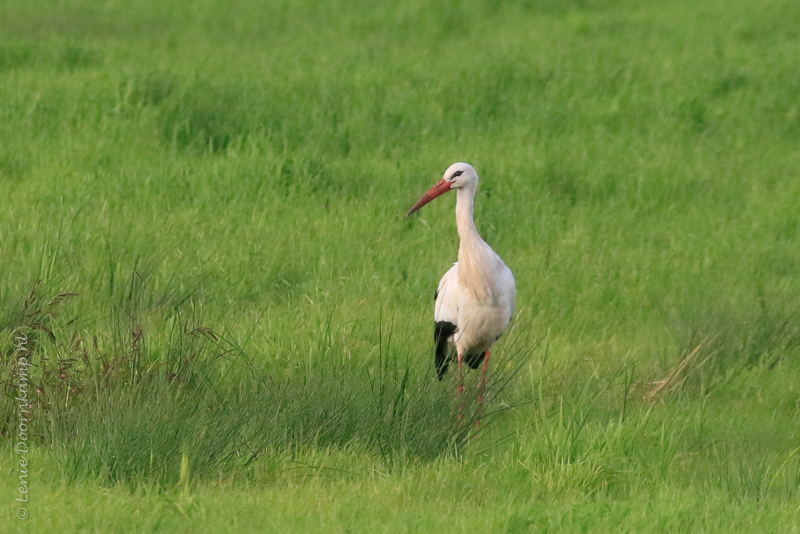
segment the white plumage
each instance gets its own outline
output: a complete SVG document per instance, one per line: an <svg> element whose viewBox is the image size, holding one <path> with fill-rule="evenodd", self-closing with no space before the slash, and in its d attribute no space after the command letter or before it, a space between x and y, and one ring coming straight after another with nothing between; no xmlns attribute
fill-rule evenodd
<svg viewBox="0 0 800 534"><path fill-rule="evenodd" d="M462 291L458 284L458 262L455 262L449 270L442 277L437 288L435 296L435 301L434 318L435 322L446 322L457 325L458 309L458 294ZM451 336L450 342L454 342Z"/></svg>

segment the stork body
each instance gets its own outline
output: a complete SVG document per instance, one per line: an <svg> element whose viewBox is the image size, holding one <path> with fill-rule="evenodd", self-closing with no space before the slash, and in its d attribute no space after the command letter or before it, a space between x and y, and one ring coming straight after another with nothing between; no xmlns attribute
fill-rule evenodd
<svg viewBox="0 0 800 534"><path fill-rule="evenodd" d="M474 198L479 178L473 167L465 163L455 163L448 168L442 179L411 208L409 215L440 195L452 189L457 190L456 211L456 221L460 243L457 262L442 277L435 295L434 322L434 336L436 344L435 365L439 381L445 375L450 361L455 357L458 363L459 377L459 395L463 392L461 369L463 361L475 370L483 362L479 403L482 399L489 353L494 342L499 338L509 325L514 311L516 291L514 278L510 270L502 260L480 236L475 227L473 216Z"/></svg>

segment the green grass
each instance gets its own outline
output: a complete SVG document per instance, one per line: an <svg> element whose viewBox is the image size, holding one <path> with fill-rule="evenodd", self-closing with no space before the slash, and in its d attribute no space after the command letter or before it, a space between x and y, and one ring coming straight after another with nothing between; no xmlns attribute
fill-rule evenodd
<svg viewBox="0 0 800 534"><path fill-rule="evenodd" d="M0 341L4 387L0 427L5 448L0 530L12 532L464 532L800 532L800 223L800 9L795 2L579 1L344 3L177 2L5 1L0 14ZM431 351L432 290L458 251L450 197L405 220L404 212L455 161L470 161L481 175L475 214L479 231L513 269L518 285L517 322L495 347L485 430L476 436L455 421L454 381L435 381ZM28 335L33 358L28 520L15 518L18 480L15 333Z"/></svg>

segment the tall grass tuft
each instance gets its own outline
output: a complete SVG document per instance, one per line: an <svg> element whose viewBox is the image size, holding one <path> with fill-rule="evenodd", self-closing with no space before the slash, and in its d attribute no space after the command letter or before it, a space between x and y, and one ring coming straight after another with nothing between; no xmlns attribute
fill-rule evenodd
<svg viewBox="0 0 800 534"><path fill-rule="evenodd" d="M743 317L732 317L718 309L699 319L688 320L686 325L678 329L683 348L673 366L663 378L655 382L647 397L656 398L666 393L676 391L697 393L704 395L739 376L743 371L757 367L771 369L794 354L800 346L800 315L790 299L776 299L767 302L762 300L759 306Z"/></svg>
<svg viewBox="0 0 800 534"><path fill-rule="evenodd" d="M361 354L347 354L330 333L336 327L333 313L308 335L318 337L304 362L275 362L250 356L231 333L238 327L227 324L212 328L202 322L202 307L190 300L157 308L146 275L136 274L124 285L97 335L85 328L78 316L50 322L66 299L80 297L63 292L48 300L41 298L39 284L24 303L25 313L8 315L24 320L17 327L31 332L35 366L32 379L39 393L32 409L36 438L57 452L58 463L67 480L78 480L88 475L105 483L175 485L188 476L187 458L191 460L191 477L204 479L231 478L271 469L283 469L286 462L313 450L338 449L362 450L376 455L387 469L458 453L468 441L478 414L472 403L463 424L457 424L457 400L449 383L439 383L423 358L392 338L393 325L380 325L374 349ZM3 402L13 400L14 350L2 351L7 383ZM494 397L506 388L514 369L501 363L489 386ZM484 426L503 413L503 408L482 413ZM476 382L473 378L464 397L476 392ZM3 422L10 431L11 419Z"/></svg>

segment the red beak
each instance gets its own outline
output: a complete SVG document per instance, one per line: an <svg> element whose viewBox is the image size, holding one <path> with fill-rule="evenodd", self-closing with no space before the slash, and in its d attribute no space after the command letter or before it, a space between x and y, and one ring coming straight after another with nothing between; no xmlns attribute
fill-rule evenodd
<svg viewBox="0 0 800 534"><path fill-rule="evenodd" d="M407 217L421 208L428 203L451 189L452 184L443 178L426 193L409 211L406 215Z"/></svg>

